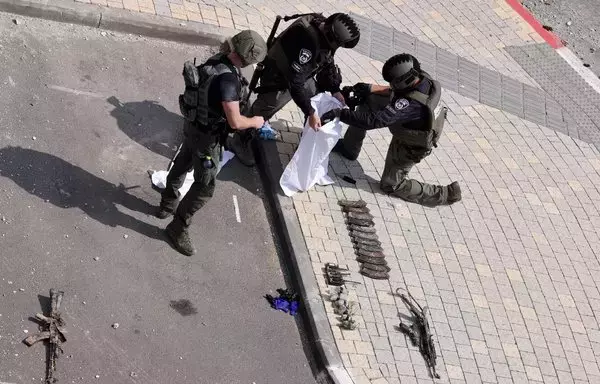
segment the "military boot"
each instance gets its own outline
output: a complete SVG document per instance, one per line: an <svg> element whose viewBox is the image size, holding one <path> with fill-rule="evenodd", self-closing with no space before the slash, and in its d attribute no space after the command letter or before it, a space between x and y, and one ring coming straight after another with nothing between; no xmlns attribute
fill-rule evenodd
<svg viewBox="0 0 600 384"><path fill-rule="evenodd" d="M456 181L447 186L448 192L448 196L447 201L449 205L450 205L461 200L462 196L461 195L461 191L459 183Z"/></svg>
<svg viewBox="0 0 600 384"><path fill-rule="evenodd" d="M233 152L244 165L251 167L255 165L255 161L254 156L251 145L251 140L247 140L243 138L241 134L235 133L233 135L228 137L226 145L229 151Z"/></svg>
<svg viewBox="0 0 600 384"><path fill-rule="evenodd" d="M189 235L188 230L172 222L166 226L165 231L173 246L181 253L188 256L195 254L195 249Z"/></svg>

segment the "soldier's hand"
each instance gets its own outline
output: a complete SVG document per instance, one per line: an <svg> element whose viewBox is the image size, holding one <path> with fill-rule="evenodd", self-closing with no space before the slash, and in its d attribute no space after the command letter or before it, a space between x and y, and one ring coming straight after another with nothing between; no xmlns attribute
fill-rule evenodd
<svg viewBox="0 0 600 384"><path fill-rule="evenodd" d="M365 83L356 83L353 87L354 92L357 97L362 100L363 99L367 97L371 92L371 84Z"/></svg>
<svg viewBox="0 0 600 384"><path fill-rule="evenodd" d="M265 121L263 117L261 116L254 116L253 119L255 124L254 125L255 128L258 129L259 129L264 125Z"/></svg>
<svg viewBox="0 0 600 384"><path fill-rule="evenodd" d="M309 125L313 130L318 131L321 126L321 120L315 111L314 113L310 115L308 121Z"/></svg>

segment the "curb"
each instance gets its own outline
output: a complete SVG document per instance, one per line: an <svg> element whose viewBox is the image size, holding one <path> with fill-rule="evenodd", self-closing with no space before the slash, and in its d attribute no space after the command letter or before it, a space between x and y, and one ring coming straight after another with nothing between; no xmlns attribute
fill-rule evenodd
<svg viewBox="0 0 600 384"><path fill-rule="evenodd" d="M265 181L265 190L271 206L276 214L274 218L277 234L281 240L284 253L288 258L292 275L298 291L304 299L303 303L306 310L303 320L316 348L317 360L327 372L327 376L335 384L354 384L343 364L332 333L306 246L300 225L291 199L279 194L279 177L283 171L275 141L263 142L259 140L257 151L257 163ZM217 27L195 22L180 23L174 19L95 5L77 3L71 0L0 0L0 11L61 22L142 35L198 45L219 45L225 37L236 33L234 29Z"/></svg>
<svg viewBox="0 0 600 384"><path fill-rule="evenodd" d="M281 240L284 254L288 256L290 272L294 276L297 290L303 299L303 304L308 315L305 322L315 345L321 362L326 370L330 379L336 384L350 384L354 383L344 366L334 338L318 287L304 238L292 199L281 194L279 188L279 179L284 170L278 154L276 141L269 141L257 140L256 146L257 164L263 174L266 193L274 212L275 227L278 235Z"/></svg>
<svg viewBox="0 0 600 384"><path fill-rule="evenodd" d="M593 72L589 69L583 66L583 64L579 58L564 44L562 39L553 33L544 29L542 25L520 2L520 0L505 0L509 5L516 12L552 47L596 92L600 93L600 78Z"/></svg>
<svg viewBox="0 0 600 384"><path fill-rule="evenodd" d="M506 0L507 3L542 37L552 48L556 49L560 48L564 46L561 39L558 36L543 28L542 24L521 4L519 0Z"/></svg>
<svg viewBox="0 0 600 384"><path fill-rule="evenodd" d="M170 18L127 10L74 2L73 0L0 0L0 11L55 21L74 24L126 33L138 34L150 37L158 38L190 44L216 46L220 44L224 36L235 34L237 30L225 28L194 22L185 22Z"/></svg>

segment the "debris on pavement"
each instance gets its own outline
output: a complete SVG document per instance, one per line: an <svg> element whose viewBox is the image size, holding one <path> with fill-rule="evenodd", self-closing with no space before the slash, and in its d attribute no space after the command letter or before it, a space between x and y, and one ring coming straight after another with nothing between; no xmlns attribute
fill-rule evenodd
<svg viewBox="0 0 600 384"><path fill-rule="evenodd" d="M289 289L277 289L276 292L280 295L277 297L273 297L272 295L268 294L265 295L266 300L268 301L272 308L288 313L293 316L297 313L299 305L299 298L298 294L293 292Z"/></svg>
<svg viewBox="0 0 600 384"><path fill-rule="evenodd" d="M389 279L389 273L391 269L389 268L374 226L374 216L371 214L366 202L362 200L353 201L349 200L339 200L338 202L346 216L346 221L350 237L353 243L357 260L360 264L360 268L359 273L372 279L381 280Z"/></svg>
<svg viewBox="0 0 600 384"><path fill-rule="evenodd" d="M349 269L345 268L340 268L337 264L331 263L325 263L325 272L326 280L328 285L337 286L341 286L348 282L350 283L361 284L360 282L345 280L344 276L350 275Z"/></svg>
<svg viewBox="0 0 600 384"><path fill-rule="evenodd" d="M56 370L56 361L58 357L58 352L64 353L61 347L61 343L67 342L64 333L64 329L65 323L59 311L64 292L50 289L51 307L51 311L48 317L41 313L36 313L35 318L42 323L41 328L41 332L29 336L23 341L29 347L42 340L48 339L50 346L50 352L47 356L46 376L45 383L52 384L59 381L53 377Z"/></svg>
<svg viewBox="0 0 600 384"><path fill-rule="evenodd" d="M119 328L119 323L113 323L112 326L113 329L115 329Z"/></svg>
<svg viewBox="0 0 600 384"><path fill-rule="evenodd" d="M410 326L404 323L400 319L399 330L408 336L413 346L417 346L424 359L429 371L431 377L440 378L436 371L436 361L437 357L435 347L426 315L428 311L428 307L422 308L406 289L407 295L399 293L400 287L395 291L411 313L413 322Z"/></svg>
<svg viewBox="0 0 600 384"><path fill-rule="evenodd" d="M346 288L342 286L334 288L330 296L330 300L333 304L334 309L334 313L340 315L339 319L341 323L340 326L345 329L349 330L353 330L357 328L357 322L353 318L353 316L356 312L356 303L348 301L348 294Z"/></svg>
<svg viewBox="0 0 600 384"><path fill-rule="evenodd" d="M553 28L552 27L547 25L543 25L543 29L547 30L548 31L553 31Z"/></svg>
<svg viewBox="0 0 600 384"><path fill-rule="evenodd" d="M16 25L18 25L20 23L18 19L13 19L12 22Z"/></svg>

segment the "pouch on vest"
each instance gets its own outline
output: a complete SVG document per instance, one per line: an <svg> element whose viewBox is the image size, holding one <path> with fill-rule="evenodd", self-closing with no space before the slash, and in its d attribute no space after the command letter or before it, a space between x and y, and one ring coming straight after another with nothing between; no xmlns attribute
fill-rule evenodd
<svg viewBox="0 0 600 384"><path fill-rule="evenodd" d="M221 74L235 72L239 77L240 75L238 71L229 67L225 64L219 61L222 54L217 54L209 59L204 65L197 67L190 61L185 61L184 66L183 75L186 87L183 95L179 96L180 109L185 118L192 122L196 122L203 126L213 129L213 125L226 122L224 117L209 118L210 109L209 104L208 95L211 83L215 77Z"/></svg>
<svg viewBox="0 0 600 384"><path fill-rule="evenodd" d="M199 88L200 76L197 68L192 61L185 61L182 74L184 78L185 86L184 93L179 96L179 102L180 110L185 119L192 122L196 121L197 117L197 111L199 100Z"/></svg>
<svg viewBox="0 0 600 384"><path fill-rule="evenodd" d="M433 133L432 141L433 147L437 147L437 145L443 131L444 122L445 122L447 114L447 107L442 107L442 108L439 114L436 118L434 122L432 131Z"/></svg>

